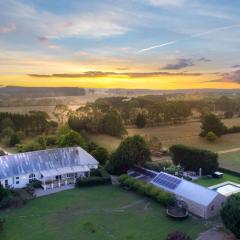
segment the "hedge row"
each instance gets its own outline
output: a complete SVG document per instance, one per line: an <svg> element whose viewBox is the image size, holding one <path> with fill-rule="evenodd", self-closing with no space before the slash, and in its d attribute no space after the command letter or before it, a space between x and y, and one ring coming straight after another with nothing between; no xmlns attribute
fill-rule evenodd
<svg viewBox="0 0 240 240"><path fill-rule="evenodd" d="M161 204L165 206L169 205L173 200L173 196L169 193L156 187L153 185L134 178L130 176L123 174L125 175L121 175L118 179L121 186L130 188L130 189L135 191L139 193L149 197L155 200Z"/></svg>
<svg viewBox="0 0 240 240"><path fill-rule="evenodd" d="M220 167L219 166L218 171L228 174L233 175L237 177L240 177L240 173L236 171L224 168Z"/></svg>
<svg viewBox="0 0 240 240"><path fill-rule="evenodd" d="M111 178L109 174L103 169L99 169L97 170L99 175L97 176L92 175L92 176L81 178L83 177L78 178L75 185L77 186L75 187L82 187L93 186L109 184L111 183Z"/></svg>
<svg viewBox="0 0 240 240"><path fill-rule="evenodd" d="M226 128L224 134L228 134L239 133L240 131L240 126L234 126Z"/></svg>

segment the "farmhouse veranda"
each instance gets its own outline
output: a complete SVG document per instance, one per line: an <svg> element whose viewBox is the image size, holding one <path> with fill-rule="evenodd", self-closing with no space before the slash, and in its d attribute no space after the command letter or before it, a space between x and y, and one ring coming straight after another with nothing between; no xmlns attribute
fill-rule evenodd
<svg viewBox="0 0 240 240"><path fill-rule="evenodd" d="M71 147L67 148L61 148L30 152L1 156L0 159L0 180L2 185L6 188L22 188L27 186L27 184L33 180L40 180L42 183L42 187L46 190L51 188L60 187L64 185L70 184L74 184L77 178L80 177L88 176L91 169L95 169L98 168L98 162L88 153L80 147Z"/></svg>

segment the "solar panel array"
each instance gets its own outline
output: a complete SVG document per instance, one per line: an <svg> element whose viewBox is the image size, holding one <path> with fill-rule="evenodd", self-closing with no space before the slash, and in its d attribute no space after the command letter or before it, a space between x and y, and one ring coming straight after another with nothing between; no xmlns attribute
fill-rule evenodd
<svg viewBox="0 0 240 240"><path fill-rule="evenodd" d="M138 167L135 167L134 170L152 179L155 177L156 177L157 173L152 172L146 169Z"/></svg>
<svg viewBox="0 0 240 240"><path fill-rule="evenodd" d="M181 183L181 179L179 179L173 176L165 174L166 173L160 173L157 177L153 179L153 181L154 183L165 187L170 189L174 189Z"/></svg>

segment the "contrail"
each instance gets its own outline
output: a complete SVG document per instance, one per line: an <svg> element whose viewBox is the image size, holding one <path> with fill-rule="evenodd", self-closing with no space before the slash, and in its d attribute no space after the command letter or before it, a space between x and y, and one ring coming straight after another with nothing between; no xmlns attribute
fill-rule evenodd
<svg viewBox="0 0 240 240"><path fill-rule="evenodd" d="M193 38L195 38L206 35L216 32L237 27L240 27L240 23L239 25L233 25L222 27L217 28L206 31L191 35L188 37L179 39L172 41L171 41L157 45L152 46L147 48L142 49L136 52L139 53L140 53L152 50L152 49L159 48L169 45L172 45L178 42L186 40Z"/></svg>

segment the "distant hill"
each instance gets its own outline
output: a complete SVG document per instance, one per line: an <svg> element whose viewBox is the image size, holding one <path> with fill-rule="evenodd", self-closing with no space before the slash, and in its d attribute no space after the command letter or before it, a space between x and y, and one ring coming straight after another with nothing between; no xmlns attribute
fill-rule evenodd
<svg viewBox="0 0 240 240"><path fill-rule="evenodd" d="M15 97L20 98L18 97L30 98L51 97L72 96L81 96L86 94L85 90L84 88L70 87L23 87L7 86L5 87L1 87L0 90L0 97L3 98Z"/></svg>

